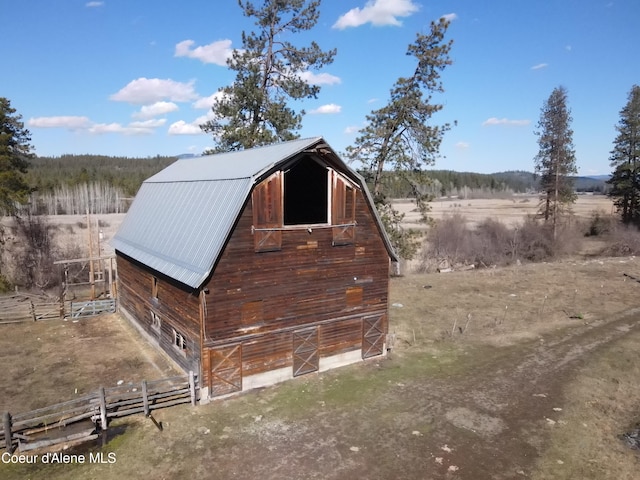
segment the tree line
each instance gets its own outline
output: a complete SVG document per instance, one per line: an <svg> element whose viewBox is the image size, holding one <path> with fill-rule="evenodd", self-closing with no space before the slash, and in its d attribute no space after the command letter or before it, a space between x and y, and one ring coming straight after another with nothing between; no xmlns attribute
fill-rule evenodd
<svg viewBox="0 0 640 480"><path fill-rule="evenodd" d="M390 199L399 193L413 198L424 222L428 222L429 199L474 185L493 191L527 188L525 183L516 188L503 177L488 177L427 170L440 158L439 150L443 137L455 124L439 124L435 118L445 105L434 100L445 92L440 74L452 63L453 40L447 39L448 21L442 17L415 35L415 40L407 46L406 53L414 65L391 85L386 105L370 112L352 145L346 149L347 160L363 165L363 174L370 184L376 206L397 252L404 258L413 258L421 244L418 233L405 228L402 215L394 209ZM255 30L242 32L242 45L227 61L228 68L236 74L232 84L221 88L212 108L212 120L201 125L202 131L212 134L213 152L240 150L298 138L305 111L292 105L296 100L317 98L321 88L306 81L304 77L332 63L338 52L334 49L323 50L314 40L305 45L298 42L299 34L313 29L318 22L321 0L266 0L256 5L250 1L238 0L244 15L254 20ZM5 214L15 214L18 206L27 202L34 188L50 193L64 184L72 186L102 182L120 189L122 196L133 195L142 180L172 161L168 158L127 161L115 169L103 157L88 157L79 171L64 171L66 164L81 163L74 155L56 159L38 159L31 153L30 136L7 99L2 98L0 104L1 135L0 140L0 206ZM535 134L538 138L539 152L533 160L537 189L541 194L540 217L555 230L558 222L575 198L574 174L577 170L567 89L557 86L543 105ZM622 111L610 160L613 171L609 194L614 200L624 223L640 226L640 87L634 86ZM125 169L124 165L140 167L135 175Z"/></svg>

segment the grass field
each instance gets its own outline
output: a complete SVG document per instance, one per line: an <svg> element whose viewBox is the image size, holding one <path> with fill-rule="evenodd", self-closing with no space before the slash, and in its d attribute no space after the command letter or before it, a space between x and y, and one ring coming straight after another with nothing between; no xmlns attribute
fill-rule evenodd
<svg viewBox="0 0 640 480"><path fill-rule="evenodd" d="M462 215L473 225L486 218L496 218L510 227L518 223L527 215L534 215L538 211L539 203L539 196L514 196L513 198L503 199L440 199L430 203L431 209L430 216L436 220L456 212ZM608 197L601 195L579 195L571 208L576 219L587 219L596 211L608 214L614 213L612 201ZM405 216L407 224L415 226L419 216L414 204L408 200L394 202L394 204Z"/></svg>

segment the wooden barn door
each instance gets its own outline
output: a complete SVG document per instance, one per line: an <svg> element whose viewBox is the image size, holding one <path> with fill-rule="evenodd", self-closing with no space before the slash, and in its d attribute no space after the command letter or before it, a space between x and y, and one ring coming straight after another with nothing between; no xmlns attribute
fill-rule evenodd
<svg viewBox="0 0 640 480"><path fill-rule="evenodd" d="M309 329L293 332L293 377L298 376L318 371L319 367L318 340L318 328Z"/></svg>
<svg viewBox="0 0 640 480"><path fill-rule="evenodd" d="M209 360L209 390L212 397L240 391L242 390L242 352L241 345L236 345L208 350Z"/></svg>
<svg viewBox="0 0 640 480"><path fill-rule="evenodd" d="M378 315L368 316L363 318L362 358L364 359L382 354L383 352L385 336L385 325L384 323L385 317L383 313Z"/></svg>

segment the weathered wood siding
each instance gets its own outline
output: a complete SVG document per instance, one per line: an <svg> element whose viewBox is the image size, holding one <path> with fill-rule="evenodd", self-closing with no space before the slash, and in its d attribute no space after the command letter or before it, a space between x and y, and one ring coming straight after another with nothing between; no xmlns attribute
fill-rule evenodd
<svg viewBox="0 0 640 480"><path fill-rule="evenodd" d="M297 330L313 326L318 328L319 357L328 357L362 348L363 317L373 314L382 315L385 332L389 280L389 256L362 192L358 188L355 197L355 243L334 246L334 233L331 226L311 226L311 233L305 228L289 228L282 230L281 250L256 252L252 229L254 213L249 199L207 286L206 309L203 345L205 349L216 349L232 343L241 344L241 374L245 376L292 365L292 334ZM203 386L209 382L207 369L214 367L205 360Z"/></svg>
<svg viewBox="0 0 640 480"><path fill-rule="evenodd" d="M171 281L148 269L128 257L117 252L119 304L161 348L186 371L192 370L199 373L201 348L199 302L198 293L176 282ZM185 350L178 348L175 344L174 330L185 336L186 341ZM157 299L153 295L153 278L157 278ZM158 317L159 324L153 325L152 312Z"/></svg>

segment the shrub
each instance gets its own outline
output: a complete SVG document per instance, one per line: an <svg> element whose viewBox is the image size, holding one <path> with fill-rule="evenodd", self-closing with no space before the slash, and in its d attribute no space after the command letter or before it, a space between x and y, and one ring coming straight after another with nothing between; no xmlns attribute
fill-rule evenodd
<svg viewBox="0 0 640 480"><path fill-rule="evenodd" d="M481 267L496 265L501 266L510 264L518 260L524 260L534 262L546 261L558 256L577 253L581 246L582 231L576 224L571 222L558 226L554 240L552 226L544 224L532 216L526 218L521 224L511 229L496 219L484 219L475 229L469 228L466 218L457 213L442 219L428 232L421 256L420 271L431 271L440 266L466 265L471 264Z"/></svg>
<svg viewBox="0 0 640 480"><path fill-rule="evenodd" d="M585 236L598 236L609 233L614 229L617 222L617 218L602 211L592 211L587 227L587 231L585 232Z"/></svg>
<svg viewBox="0 0 640 480"><path fill-rule="evenodd" d="M607 240L608 246L603 250L602 254L606 256L619 256L640 255L640 232L637 228L632 226L618 225L609 232Z"/></svg>

